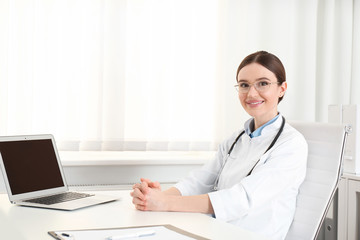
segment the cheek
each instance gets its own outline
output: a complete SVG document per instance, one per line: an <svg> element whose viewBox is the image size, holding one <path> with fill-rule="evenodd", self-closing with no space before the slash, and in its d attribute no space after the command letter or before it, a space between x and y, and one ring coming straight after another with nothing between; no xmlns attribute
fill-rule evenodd
<svg viewBox="0 0 360 240"><path fill-rule="evenodd" d="M276 103L277 105L279 97L279 93L275 91L276 92L274 92L270 94L268 94L265 96L263 97L266 98L269 102Z"/></svg>
<svg viewBox="0 0 360 240"><path fill-rule="evenodd" d="M243 94L239 94L238 97L242 105L244 105L246 97L247 96Z"/></svg>

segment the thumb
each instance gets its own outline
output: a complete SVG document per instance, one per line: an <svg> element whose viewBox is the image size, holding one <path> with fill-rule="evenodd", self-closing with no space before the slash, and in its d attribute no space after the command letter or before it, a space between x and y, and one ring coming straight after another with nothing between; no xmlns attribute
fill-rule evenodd
<svg viewBox="0 0 360 240"><path fill-rule="evenodd" d="M153 188L160 188L160 183L156 181L154 182L151 181L151 180L144 178L139 179L142 181L140 182L144 182L147 183L148 187Z"/></svg>
<svg viewBox="0 0 360 240"><path fill-rule="evenodd" d="M159 182L155 181L156 182L152 182L150 186L149 184L150 187L155 188L160 188L160 186L161 186Z"/></svg>
<svg viewBox="0 0 360 240"><path fill-rule="evenodd" d="M151 184L151 180L144 178L140 178L141 183L142 182L145 182L149 184L150 182Z"/></svg>
<svg viewBox="0 0 360 240"><path fill-rule="evenodd" d="M145 182L141 182L140 187L140 189L143 194L147 194L149 191L149 187L148 183L144 181Z"/></svg>

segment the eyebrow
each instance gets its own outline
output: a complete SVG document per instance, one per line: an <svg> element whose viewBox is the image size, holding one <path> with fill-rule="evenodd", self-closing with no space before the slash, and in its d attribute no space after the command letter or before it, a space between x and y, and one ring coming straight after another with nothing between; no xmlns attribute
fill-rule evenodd
<svg viewBox="0 0 360 240"><path fill-rule="evenodd" d="M271 80L265 77L260 77L262 78L258 78L254 81L256 82L258 81L265 80L269 81ZM249 82L249 81L242 79L241 79L237 82Z"/></svg>

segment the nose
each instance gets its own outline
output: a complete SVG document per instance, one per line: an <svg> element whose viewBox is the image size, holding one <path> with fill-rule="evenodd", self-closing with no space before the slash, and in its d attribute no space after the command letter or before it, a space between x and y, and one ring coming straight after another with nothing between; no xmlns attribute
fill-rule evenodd
<svg viewBox="0 0 360 240"><path fill-rule="evenodd" d="M254 95L258 95L258 91L256 89L254 85L250 85L250 86L249 90L247 94L248 96L251 95L249 96Z"/></svg>

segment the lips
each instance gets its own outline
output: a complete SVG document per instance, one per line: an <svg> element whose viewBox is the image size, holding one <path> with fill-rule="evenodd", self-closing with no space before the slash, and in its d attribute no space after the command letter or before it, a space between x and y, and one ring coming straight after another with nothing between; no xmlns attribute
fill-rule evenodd
<svg viewBox="0 0 360 240"><path fill-rule="evenodd" d="M258 100L254 101L247 101L246 103L252 107L255 107L260 105L265 101L261 100Z"/></svg>

